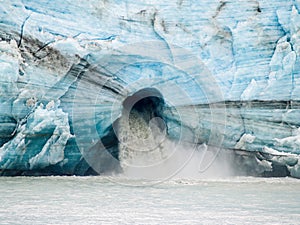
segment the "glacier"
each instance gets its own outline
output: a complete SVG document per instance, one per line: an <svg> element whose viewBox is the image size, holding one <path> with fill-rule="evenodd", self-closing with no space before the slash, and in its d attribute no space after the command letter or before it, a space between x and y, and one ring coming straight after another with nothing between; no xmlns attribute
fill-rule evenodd
<svg viewBox="0 0 300 225"><path fill-rule="evenodd" d="M197 145L206 144L233 154L232 163L241 174L264 176L291 176L300 179L300 0L247 0L229 1L217 0L189 1L181 0L170 2L153 1L107 0L72 1L2 0L0 6L0 175L41 175L45 174L76 175L101 174L110 171L120 171L118 129L125 107L151 111L147 116L162 118L169 139Z"/></svg>

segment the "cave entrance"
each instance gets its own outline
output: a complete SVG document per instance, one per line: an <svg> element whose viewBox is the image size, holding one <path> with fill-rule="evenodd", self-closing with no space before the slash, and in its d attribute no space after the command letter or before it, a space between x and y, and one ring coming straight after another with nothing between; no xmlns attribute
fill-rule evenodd
<svg viewBox="0 0 300 225"><path fill-rule="evenodd" d="M139 162L143 163L143 158L158 158L156 149L158 140L157 135L166 134L166 127L163 118L164 99L161 93L157 90L153 88L147 88L138 91L124 100L122 104L123 105L122 116L118 119L110 126L106 130L104 135L99 142L89 149L88 155L89 161L95 173L103 174L120 173L125 167L124 165L128 163L128 159L132 158L135 162ZM90 174L88 170L86 174Z"/></svg>
<svg viewBox="0 0 300 225"><path fill-rule="evenodd" d="M130 122L131 117L138 114L140 117L144 119L147 124L154 118L159 118L163 119L163 112L164 102L162 94L156 89L152 88L146 88L141 90L126 98L123 103L123 108L122 117L128 117Z"/></svg>
<svg viewBox="0 0 300 225"><path fill-rule="evenodd" d="M118 121L118 125L119 153L120 166L125 170L129 166L146 166L152 164L161 160L162 156L162 145L166 138L167 131L167 127L164 121L163 112L165 103L162 94L157 89L151 88L145 88L126 98L123 103L123 109L121 118Z"/></svg>

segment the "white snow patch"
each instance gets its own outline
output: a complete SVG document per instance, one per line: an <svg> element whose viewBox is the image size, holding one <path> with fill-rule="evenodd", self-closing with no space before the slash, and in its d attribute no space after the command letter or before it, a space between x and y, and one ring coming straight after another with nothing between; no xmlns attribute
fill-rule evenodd
<svg viewBox="0 0 300 225"><path fill-rule="evenodd" d="M241 149L245 150L245 147L246 143L253 143L256 137L250 134L243 134L243 135L235 146L236 149Z"/></svg>
<svg viewBox="0 0 300 225"><path fill-rule="evenodd" d="M258 87L257 82L256 83L255 79L252 79L250 83L246 89L244 91L241 96L241 100L247 100L251 99L252 95L255 93L257 93L257 91L256 91Z"/></svg>
<svg viewBox="0 0 300 225"><path fill-rule="evenodd" d="M284 152L278 151L272 148L265 146L264 146L262 150L265 154L266 153L273 155L280 156L291 156L295 154L293 154Z"/></svg>

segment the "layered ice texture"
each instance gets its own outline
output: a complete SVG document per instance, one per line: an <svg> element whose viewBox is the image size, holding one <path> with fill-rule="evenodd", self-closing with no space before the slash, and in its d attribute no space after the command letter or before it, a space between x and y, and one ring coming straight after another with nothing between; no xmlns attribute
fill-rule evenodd
<svg viewBox="0 0 300 225"><path fill-rule="evenodd" d="M115 128L122 120L126 100L143 90L148 94L138 96L137 101L150 96L160 99L158 104L151 100L153 116L164 120L168 138L191 144L204 144L233 153L232 162L237 169L251 175L280 176L289 175L300 179L300 0L253 1L249 0L227 1L214 0L192 1L123 1L111 0L105 1L93 0L85 1L73 0L59 1L15 0L0 2L0 170L2 175L61 174L75 174L82 175L121 170L119 160L120 141ZM148 108L149 100L143 107Z"/></svg>

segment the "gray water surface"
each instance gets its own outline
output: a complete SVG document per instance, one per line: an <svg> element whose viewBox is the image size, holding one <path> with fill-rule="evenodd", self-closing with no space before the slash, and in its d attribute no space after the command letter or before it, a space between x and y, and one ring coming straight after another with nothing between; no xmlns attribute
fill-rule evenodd
<svg viewBox="0 0 300 225"><path fill-rule="evenodd" d="M0 224L255 224L300 224L300 180L288 178L257 178L245 177L211 180L170 180L160 184L149 186L143 181L120 178L92 177L0 177L0 196L1 200L0 211Z"/></svg>

